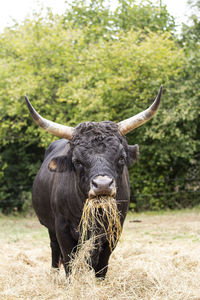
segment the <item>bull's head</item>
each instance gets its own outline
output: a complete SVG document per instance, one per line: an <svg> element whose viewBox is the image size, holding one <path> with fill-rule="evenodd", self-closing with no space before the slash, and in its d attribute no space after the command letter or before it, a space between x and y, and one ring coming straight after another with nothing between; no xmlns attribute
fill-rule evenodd
<svg viewBox="0 0 200 300"><path fill-rule="evenodd" d="M117 123L104 121L105 122L86 122L80 124L75 128L59 124L45 119L38 114L31 104L26 96L25 97L29 110L36 124L45 130L57 136L70 140L71 146L68 152L68 160L72 162L73 168L77 175L76 177L79 181L79 187L82 187L84 194L91 198L100 195L106 195L115 196L117 187L125 166L129 166L133 160L135 160L139 151L138 145L130 146L127 143L124 135L151 119L158 109L160 103L162 92L162 85L161 87L158 96L150 107L144 111L130 118ZM55 157L51 162L49 166L50 171L57 171L59 172L67 170L67 158L65 155L61 157Z"/></svg>

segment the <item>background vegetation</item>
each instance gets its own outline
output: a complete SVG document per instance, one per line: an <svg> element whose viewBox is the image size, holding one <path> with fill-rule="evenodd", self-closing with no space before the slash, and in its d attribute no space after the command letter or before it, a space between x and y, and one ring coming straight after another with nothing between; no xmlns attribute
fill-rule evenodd
<svg viewBox="0 0 200 300"><path fill-rule="evenodd" d="M185 207L197 205L200 201L200 120L199 116L200 106L199 96L200 58L200 46L198 38L200 30L200 23L198 17L200 5L199 0L190 1L190 6L195 8L195 15L191 9L190 25L183 25L181 34L177 35L175 21L164 6L155 5L150 1L137 2L133 0L119 0L116 9L109 8L111 1L97 0L78 0L66 4L66 10L62 16L53 15L49 9L45 17L35 12L33 19L26 19L23 24L17 24L11 28L6 28L0 36L0 141L0 209L4 212L15 210L25 210L29 204L32 182L43 158L45 149L54 137L36 127L28 113L23 96L27 94L35 107L44 117L57 122L74 126L81 122L88 120L94 121L111 120L116 122L135 114L146 108L156 96L160 85L164 85L163 101L160 111L152 121L130 133L127 137L130 144L138 143L140 147L140 162L130 170L132 197L131 207L137 210L151 209L156 210L166 208Z"/></svg>

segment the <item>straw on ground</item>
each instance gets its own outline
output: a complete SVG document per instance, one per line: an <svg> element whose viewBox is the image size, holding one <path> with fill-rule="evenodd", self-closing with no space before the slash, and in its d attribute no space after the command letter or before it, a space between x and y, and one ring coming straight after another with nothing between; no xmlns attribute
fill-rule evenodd
<svg viewBox="0 0 200 300"><path fill-rule="evenodd" d="M161 300L191 300L200 298L200 211L189 211L178 213L167 213L163 215L129 215L127 219L119 242L111 257L108 273L105 280L96 280L93 270L83 267L82 275L66 278L62 268L60 274L50 271L50 252L48 236L45 228L41 226L35 218L12 218L0 217L0 238L1 242L0 253L0 299L7 300L23 299L52 300L73 299L106 300L110 299L119 300L137 300L142 299ZM135 218L139 219L143 222L130 222Z"/></svg>

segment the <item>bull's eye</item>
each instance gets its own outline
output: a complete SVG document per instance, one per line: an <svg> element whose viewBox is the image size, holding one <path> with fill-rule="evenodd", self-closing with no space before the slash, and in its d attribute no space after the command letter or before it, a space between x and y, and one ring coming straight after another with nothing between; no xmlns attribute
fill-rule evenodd
<svg viewBox="0 0 200 300"><path fill-rule="evenodd" d="M125 160L124 156L121 156L118 161L118 162L120 165L124 165L125 164Z"/></svg>
<svg viewBox="0 0 200 300"><path fill-rule="evenodd" d="M80 160L77 159L73 161L73 163L75 167L79 167L83 165L82 164Z"/></svg>

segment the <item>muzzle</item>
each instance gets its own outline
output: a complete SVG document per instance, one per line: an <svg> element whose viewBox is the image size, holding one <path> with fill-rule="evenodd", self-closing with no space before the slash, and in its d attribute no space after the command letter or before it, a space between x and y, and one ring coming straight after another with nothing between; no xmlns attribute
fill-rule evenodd
<svg viewBox="0 0 200 300"><path fill-rule="evenodd" d="M88 194L89 198L92 198L97 196L101 196L105 195L115 197L116 195L116 184L114 180L108 176L97 176L91 180L89 193Z"/></svg>

